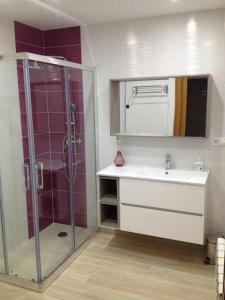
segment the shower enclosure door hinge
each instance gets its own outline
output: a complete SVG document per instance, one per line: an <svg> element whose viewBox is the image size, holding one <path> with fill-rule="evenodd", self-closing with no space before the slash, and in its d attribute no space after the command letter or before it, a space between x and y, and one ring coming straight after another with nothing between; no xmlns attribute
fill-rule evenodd
<svg viewBox="0 0 225 300"><path fill-rule="evenodd" d="M36 170L37 186L36 185L37 189L44 189L44 183L43 170L44 170L43 166L43 162L36 162L35 165ZM40 178L40 184L39 181L39 176ZM39 170L40 172L40 177L39 174Z"/></svg>
<svg viewBox="0 0 225 300"><path fill-rule="evenodd" d="M30 171L29 164L27 163L24 164L25 176L25 183L26 191L29 191L31 189L30 176Z"/></svg>

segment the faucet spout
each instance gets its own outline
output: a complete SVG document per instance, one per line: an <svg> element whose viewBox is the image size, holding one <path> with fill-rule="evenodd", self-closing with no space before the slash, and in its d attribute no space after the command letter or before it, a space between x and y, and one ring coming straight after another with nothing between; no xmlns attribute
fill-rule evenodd
<svg viewBox="0 0 225 300"><path fill-rule="evenodd" d="M167 170L171 169L171 154L167 153L166 153L165 168Z"/></svg>

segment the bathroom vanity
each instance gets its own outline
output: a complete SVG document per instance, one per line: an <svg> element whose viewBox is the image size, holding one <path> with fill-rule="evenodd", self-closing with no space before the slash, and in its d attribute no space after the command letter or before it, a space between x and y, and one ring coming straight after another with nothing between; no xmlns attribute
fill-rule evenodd
<svg viewBox="0 0 225 300"><path fill-rule="evenodd" d="M99 226L101 227L112 228L124 231L187 242L198 244L204 244L206 200L206 196L207 184L209 172L171 169L166 171L162 168L155 168L146 166L129 164L123 167L116 167L112 165L98 172L98 192Z"/></svg>

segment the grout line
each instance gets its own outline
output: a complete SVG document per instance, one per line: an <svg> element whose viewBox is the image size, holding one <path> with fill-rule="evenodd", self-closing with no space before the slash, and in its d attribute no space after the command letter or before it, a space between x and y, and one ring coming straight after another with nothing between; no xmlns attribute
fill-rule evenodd
<svg viewBox="0 0 225 300"><path fill-rule="evenodd" d="M16 43L20 43L26 45L35 47L39 48L43 50L43 47L38 45L33 44L20 41L16 40Z"/></svg>
<svg viewBox="0 0 225 300"><path fill-rule="evenodd" d="M65 45L49 46L45 46L44 49L59 48L71 47L76 46L81 46L81 43L77 43L73 44Z"/></svg>

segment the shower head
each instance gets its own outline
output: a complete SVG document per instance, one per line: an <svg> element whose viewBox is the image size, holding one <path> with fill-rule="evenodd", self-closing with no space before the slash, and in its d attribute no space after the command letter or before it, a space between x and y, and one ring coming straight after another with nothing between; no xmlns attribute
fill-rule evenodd
<svg viewBox="0 0 225 300"><path fill-rule="evenodd" d="M32 69L40 70L41 68L41 67L38 63L37 61L33 61L35 62L31 65L29 65L29 68Z"/></svg>

